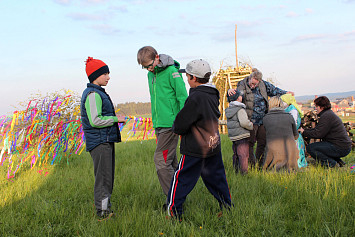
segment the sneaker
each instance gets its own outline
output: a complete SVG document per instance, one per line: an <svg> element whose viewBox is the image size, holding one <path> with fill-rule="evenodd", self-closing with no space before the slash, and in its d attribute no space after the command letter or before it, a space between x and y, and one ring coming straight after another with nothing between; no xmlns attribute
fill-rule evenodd
<svg viewBox="0 0 355 237"><path fill-rule="evenodd" d="M339 158L339 160L336 160L339 165L339 167L344 167L346 164L343 160Z"/></svg>
<svg viewBox="0 0 355 237"><path fill-rule="evenodd" d="M182 223L182 216L181 215L179 216L173 216L169 215L165 217L167 220L172 220L173 222L177 221L178 223Z"/></svg>
<svg viewBox="0 0 355 237"><path fill-rule="evenodd" d="M173 222L178 221L180 224L182 221L182 215L180 214L175 215L172 211L171 213L168 209L168 215L166 217L167 220L172 220Z"/></svg>
<svg viewBox="0 0 355 237"><path fill-rule="evenodd" d="M100 211L97 213L98 219L99 222L108 220L109 219L114 216L114 212L110 210L102 210L104 211Z"/></svg>

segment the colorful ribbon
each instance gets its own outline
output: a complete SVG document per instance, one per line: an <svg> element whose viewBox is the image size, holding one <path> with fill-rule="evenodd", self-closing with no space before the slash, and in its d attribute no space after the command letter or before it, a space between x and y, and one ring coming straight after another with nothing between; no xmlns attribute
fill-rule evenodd
<svg viewBox="0 0 355 237"><path fill-rule="evenodd" d="M71 91L65 91L64 95L49 96L45 98L35 98L26 103L26 109L22 111L16 111L10 116L0 116L0 165L3 166L7 161L7 179L15 177L15 174L24 167L29 167L32 169L36 166L45 166L49 164L53 165L61 162L64 157L69 165L69 159L73 153L80 155L85 148L85 138L80 119L80 97L70 94ZM137 135L137 139L145 140L154 135L153 124L151 118L146 118L130 116L126 116L127 121L126 125L119 124L121 133L125 126L128 126L128 139Z"/></svg>

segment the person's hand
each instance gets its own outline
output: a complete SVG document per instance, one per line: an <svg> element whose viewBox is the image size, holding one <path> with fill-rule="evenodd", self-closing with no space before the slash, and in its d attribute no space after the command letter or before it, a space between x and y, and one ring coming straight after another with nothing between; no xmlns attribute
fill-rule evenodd
<svg viewBox="0 0 355 237"><path fill-rule="evenodd" d="M302 134L304 131L305 130L301 127L298 129L298 133L299 132Z"/></svg>
<svg viewBox="0 0 355 237"><path fill-rule="evenodd" d="M227 92L229 96L234 95L236 93L235 90L236 89L229 89Z"/></svg>
<svg viewBox="0 0 355 237"><path fill-rule="evenodd" d="M117 115L118 121L119 123L123 123L123 125L125 125L127 121L124 115Z"/></svg>
<svg viewBox="0 0 355 237"><path fill-rule="evenodd" d="M292 94L290 95L294 96L294 92L290 91L285 92L288 94Z"/></svg>

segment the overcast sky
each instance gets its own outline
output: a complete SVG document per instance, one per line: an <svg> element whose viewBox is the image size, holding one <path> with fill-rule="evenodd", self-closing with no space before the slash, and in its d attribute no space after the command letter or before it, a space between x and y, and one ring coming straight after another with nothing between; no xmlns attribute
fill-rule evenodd
<svg viewBox="0 0 355 237"><path fill-rule="evenodd" d="M146 45L154 46L160 53L169 54L184 67L189 61L199 58L207 60L216 72L223 60L223 65L235 65L235 47L234 36L236 23L238 27L238 60L249 62L263 72L264 78L273 77L280 88L296 92L296 96L348 91L355 90L355 0L290 0L248 1L226 0L211 1L207 0L48 0L0 0L1 15L0 48L1 82L2 88L0 114L12 113L19 101L28 101L29 96L38 92L44 94L62 89L70 89L80 94L88 81L85 71L85 60L89 56L103 60L109 66L111 79L106 89L115 103L130 102L149 102L149 97L146 72L137 64L136 55L139 48Z"/></svg>

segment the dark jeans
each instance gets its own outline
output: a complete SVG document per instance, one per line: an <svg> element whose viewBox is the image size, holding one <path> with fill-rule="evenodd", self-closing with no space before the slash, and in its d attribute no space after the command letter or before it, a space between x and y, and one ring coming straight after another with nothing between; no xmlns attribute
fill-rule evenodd
<svg viewBox="0 0 355 237"><path fill-rule="evenodd" d="M252 165L255 165L257 161L261 168L264 162L264 154L266 143L266 132L264 126L265 125L254 125L253 131L250 131L249 144L249 160ZM257 143L256 152L255 157L254 154L254 144Z"/></svg>
<svg viewBox="0 0 355 237"><path fill-rule="evenodd" d="M307 152L315 159L320 162L322 166L325 166L334 167L341 157L345 157L346 156L350 153L351 149L351 148L346 149L336 146L331 143L323 141L321 142L317 142L309 144L306 148Z"/></svg>

